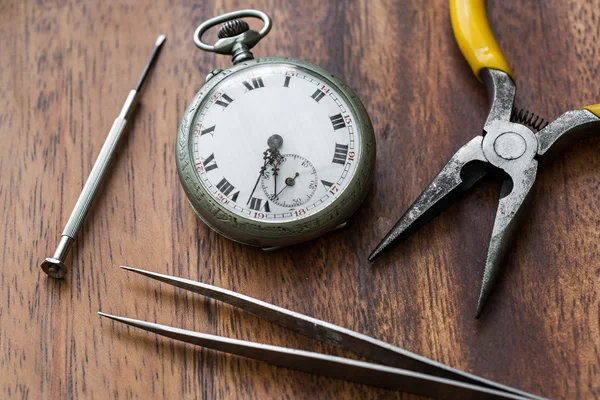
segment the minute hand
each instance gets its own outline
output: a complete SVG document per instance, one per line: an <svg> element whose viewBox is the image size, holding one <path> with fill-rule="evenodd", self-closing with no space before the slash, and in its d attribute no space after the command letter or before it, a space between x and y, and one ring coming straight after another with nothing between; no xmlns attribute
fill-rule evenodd
<svg viewBox="0 0 600 400"><path fill-rule="evenodd" d="M269 162L269 158L265 153L265 158L264 165L262 166L257 179L254 187L248 199L247 204L247 206L250 202L254 193L255 193L257 187L264 173ZM265 152L266 153L269 151Z"/></svg>

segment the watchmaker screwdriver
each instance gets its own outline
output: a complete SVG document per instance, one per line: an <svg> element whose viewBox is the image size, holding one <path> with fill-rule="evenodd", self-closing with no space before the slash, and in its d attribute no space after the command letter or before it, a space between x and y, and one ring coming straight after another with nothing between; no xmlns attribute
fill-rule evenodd
<svg viewBox="0 0 600 400"><path fill-rule="evenodd" d="M102 147L95 163L85 184L63 232L59 243L53 256L44 260L40 266L47 275L54 278L63 278L66 274L68 269L64 262L69 252L86 215L89 210L115 150L129 119L135 108L140 92L148 74L166 38L166 35L159 35L135 88L130 91L118 116L115 120Z"/></svg>

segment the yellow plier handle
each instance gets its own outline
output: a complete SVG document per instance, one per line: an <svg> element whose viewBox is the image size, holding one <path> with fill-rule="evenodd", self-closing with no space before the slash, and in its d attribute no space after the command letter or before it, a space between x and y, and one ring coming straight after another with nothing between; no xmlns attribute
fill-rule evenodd
<svg viewBox="0 0 600 400"><path fill-rule="evenodd" d="M600 118L600 104L594 104L596 105L591 105L583 108L591 112Z"/></svg>
<svg viewBox="0 0 600 400"><path fill-rule="evenodd" d="M499 70L505 72L514 80L513 73L504 56L492 32L488 22L485 5L485 0L450 0L450 10L452 25L455 37L461 51L468 62L477 78L481 80L480 73L483 68L489 68Z"/></svg>
<svg viewBox="0 0 600 400"><path fill-rule="evenodd" d="M477 78L481 81L482 79L480 74L482 69L486 68L498 70L506 73L514 80L514 75L499 46L495 39L488 22L485 4L485 0L450 0L450 8L451 20L455 38L464 56L470 65ZM600 118L600 104L582 107Z"/></svg>

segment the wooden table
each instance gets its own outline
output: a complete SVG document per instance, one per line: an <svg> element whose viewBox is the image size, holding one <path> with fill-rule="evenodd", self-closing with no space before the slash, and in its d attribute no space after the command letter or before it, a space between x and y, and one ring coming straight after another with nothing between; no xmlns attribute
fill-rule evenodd
<svg viewBox="0 0 600 400"><path fill-rule="evenodd" d="M242 312L120 270L118 265L129 265L181 276L232 289L378 338L452 366L541 395L567 399L600 397L600 264L600 141L590 140L576 144L542 167L532 195L533 206L525 218L501 279L481 320L473 317L499 193L499 184L487 180L406 242L371 266L365 257L457 148L479 132L487 113L486 93L461 55L452 34L446 0L424 7L422 1L208 1L12 1L3 2L0 14L0 187L3 261L0 276L0 398L143 398L413 398L407 395L293 371L185 345L100 319L98 310L221 335L339 354L333 350ZM345 229L306 244L270 253L239 245L216 235L197 219L187 202L176 175L174 145L179 118L211 68L229 66L229 59L202 52L194 47L191 34L200 22L219 13L251 6L270 12L275 24L270 36L255 48L255 56L291 56L317 63L346 81L359 94L371 115L379 144L375 184L365 202ZM599 102L600 1L566 0L488 2L490 23L517 77L517 104L554 119L563 111ZM44 257L50 256L111 124L159 32L168 34L167 43L145 90L139 112L110 169L108 179L73 248L70 273L62 282L47 278L37 266Z"/></svg>

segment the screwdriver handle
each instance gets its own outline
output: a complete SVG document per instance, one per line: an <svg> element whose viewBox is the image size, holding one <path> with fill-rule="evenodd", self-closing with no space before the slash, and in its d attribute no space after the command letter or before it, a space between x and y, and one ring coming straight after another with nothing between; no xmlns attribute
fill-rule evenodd
<svg viewBox="0 0 600 400"><path fill-rule="evenodd" d="M51 277L61 279L66 275L68 269L64 262L70 250L80 228L90 208L110 162L115 149L127 124L126 116L130 114L136 99L137 92L133 89L129 94L120 114L115 120L104 143L100 152L66 225L63 232L59 243L52 258L47 258L42 262L41 267L44 272Z"/></svg>
<svg viewBox="0 0 600 400"><path fill-rule="evenodd" d="M513 73L504 56L492 32L488 22L485 4L485 0L450 0L450 9L451 19L454 35L461 51L468 62L477 78L481 81L480 73L482 69L487 68L499 70L505 72L514 80Z"/></svg>
<svg viewBox="0 0 600 400"><path fill-rule="evenodd" d="M137 91L131 90L120 114L114 121L95 163L85 184L67 223L62 234L64 236L68 236L74 239L82 224L96 194L105 174L115 149L121 137L128 120L123 117L128 113L129 106L135 98Z"/></svg>
<svg viewBox="0 0 600 400"><path fill-rule="evenodd" d="M86 182L62 234L63 236L67 236L74 238L79 230L91 205L97 191L102 181L115 148L128 121L119 117L114 122L109 132L107 139L102 148Z"/></svg>

